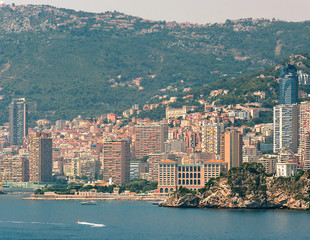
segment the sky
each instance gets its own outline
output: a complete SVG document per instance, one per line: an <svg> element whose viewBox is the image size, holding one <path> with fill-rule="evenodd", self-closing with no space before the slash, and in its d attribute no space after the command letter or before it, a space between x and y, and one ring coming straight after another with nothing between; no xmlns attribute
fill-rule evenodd
<svg viewBox="0 0 310 240"><path fill-rule="evenodd" d="M146 19L198 23L203 24L224 22L228 19L233 20L243 18L265 18L272 19L272 18L289 21L301 21L310 20L310 0L12 0L4 0L5 3L26 4L44 4L59 7L92 12L118 11L123 13L140 17Z"/></svg>

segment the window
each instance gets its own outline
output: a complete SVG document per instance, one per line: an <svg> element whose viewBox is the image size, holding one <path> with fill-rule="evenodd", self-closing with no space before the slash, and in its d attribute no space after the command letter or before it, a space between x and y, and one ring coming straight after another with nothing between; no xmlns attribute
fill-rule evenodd
<svg viewBox="0 0 310 240"><path fill-rule="evenodd" d="M198 184L197 183L196 179L195 181L194 179L194 185Z"/></svg>
<svg viewBox="0 0 310 240"><path fill-rule="evenodd" d="M189 184L189 180L187 178L186 182L187 186Z"/></svg>
<svg viewBox="0 0 310 240"><path fill-rule="evenodd" d="M160 188L160 193L163 193L163 188Z"/></svg>
<svg viewBox="0 0 310 240"><path fill-rule="evenodd" d="M200 178L200 173L198 173L198 178Z"/></svg>
<svg viewBox="0 0 310 240"><path fill-rule="evenodd" d="M186 173L186 178L189 178L189 173Z"/></svg>
<svg viewBox="0 0 310 240"><path fill-rule="evenodd" d="M167 189L169 188L165 188L165 193L168 193L169 190Z"/></svg>
<svg viewBox="0 0 310 240"><path fill-rule="evenodd" d="M194 184L193 183L192 179L191 181L190 179L190 185Z"/></svg>
<svg viewBox="0 0 310 240"><path fill-rule="evenodd" d="M196 173L194 173L194 178L196 178Z"/></svg>

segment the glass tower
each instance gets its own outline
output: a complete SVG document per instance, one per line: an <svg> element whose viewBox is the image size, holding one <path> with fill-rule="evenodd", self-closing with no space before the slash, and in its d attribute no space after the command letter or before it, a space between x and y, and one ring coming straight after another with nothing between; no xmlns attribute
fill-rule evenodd
<svg viewBox="0 0 310 240"><path fill-rule="evenodd" d="M27 136L28 134L28 127L27 112L27 108L26 101L23 97L18 99L13 99L10 105L10 118L9 133L9 137L10 145L17 145L19 146L23 144L23 138Z"/></svg>
<svg viewBox="0 0 310 240"><path fill-rule="evenodd" d="M280 95L279 104L293 104L297 103L298 99L298 79L297 70L295 66L291 65L286 65L288 66L283 67L281 72L280 85Z"/></svg>

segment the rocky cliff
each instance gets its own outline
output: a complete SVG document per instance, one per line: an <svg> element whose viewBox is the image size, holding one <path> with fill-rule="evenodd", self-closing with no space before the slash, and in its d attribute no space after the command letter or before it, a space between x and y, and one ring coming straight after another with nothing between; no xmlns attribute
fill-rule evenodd
<svg viewBox="0 0 310 240"><path fill-rule="evenodd" d="M239 168L232 169L224 176L208 182L205 188L198 193L190 192L186 189L182 188L167 198L160 206L169 207L184 207L207 208L232 208L255 209L266 209L270 208L285 209L308 210L310 206L310 200L309 196L310 190L310 172L301 172L297 175L291 178L276 177L270 176L266 174L262 165L255 163L250 164L245 164Z"/></svg>

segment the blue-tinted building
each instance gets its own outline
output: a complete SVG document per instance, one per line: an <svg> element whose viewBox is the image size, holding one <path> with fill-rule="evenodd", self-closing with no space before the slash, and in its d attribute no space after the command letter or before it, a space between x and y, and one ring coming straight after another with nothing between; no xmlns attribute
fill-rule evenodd
<svg viewBox="0 0 310 240"><path fill-rule="evenodd" d="M23 144L23 140L28 134L28 123L27 110L27 106L25 98L21 98L17 99L13 99L9 107L10 111L9 116L10 120L9 131L9 137L10 145L15 145L20 146Z"/></svg>
<svg viewBox="0 0 310 240"><path fill-rule="evenodd" d="M284 67L283 67L281 72L280 85L280 95L279 104L293 104L297 103L298 99L298 76L296 67L293 65L288 65Z"/></svg>

